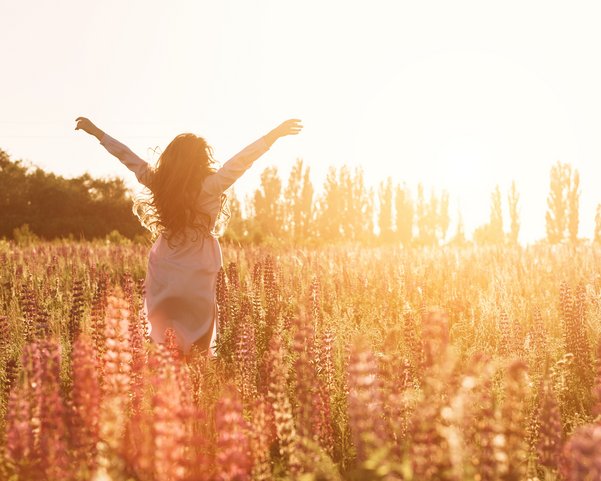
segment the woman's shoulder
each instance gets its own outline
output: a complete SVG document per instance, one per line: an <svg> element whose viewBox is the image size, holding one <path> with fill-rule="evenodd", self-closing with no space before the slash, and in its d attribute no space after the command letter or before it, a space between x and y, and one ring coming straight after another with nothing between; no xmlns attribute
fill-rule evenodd
<svg viewBox="0 0 601 481"><path fill-rule="evenodd" d="M197 197L196 202L197 206L201 207L204 206L210 208L211 210L215 208L220 208L221 204L221 195L212 194L212 193L205 191L201 189Z"/></svg>

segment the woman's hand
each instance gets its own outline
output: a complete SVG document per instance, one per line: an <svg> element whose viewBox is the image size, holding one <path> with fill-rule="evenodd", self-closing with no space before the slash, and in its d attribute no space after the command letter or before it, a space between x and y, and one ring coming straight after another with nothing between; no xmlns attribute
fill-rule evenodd
<svg viewBox="0 0 601 481"><path fill-rule="evenodd" d="M287 135L294 135L299 134L303 127L300 119L289 119L280 124L275 130L280 138Z"/></svg>
<svg viewBox="0 0 601 481"><path fill-rule="evenodd" d="M105 133L100 129L87 118L83 117L78 117L76 120L76 125L75 130L82 130L91 135L95 136L100 141Z"/></svg>
<svg viewBox="0 0 601 481"><path fill-rule="evenodd" d="M290 119L283 122L265 136L270 145L274 143L278 138L288 135L297 135L301 131L303 127L300 119Z"/></svg>

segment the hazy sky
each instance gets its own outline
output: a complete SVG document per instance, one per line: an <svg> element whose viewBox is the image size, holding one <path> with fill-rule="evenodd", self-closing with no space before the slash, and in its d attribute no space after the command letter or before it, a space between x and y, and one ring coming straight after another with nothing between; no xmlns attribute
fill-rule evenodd
<svg viewBox="0 0 601 481"><path fill-rule="evenodd" d="M190 130L207 138L222 162L287 117L302 118L305 128L304 134L279 141L238 184L237 192L248 192L257 185L261 168L276 163L285 177L296 157L303 157L311 167L315 183L320 184L328 165L362 165L371 184L389 175L413 188L421 180L427 188L447 188L451 194L453 215L460 206L468 232L488 219L490 192L498 182L505 193L514 178L521 193L522 240L529 241L544 236L544 216L550 166L557 160L571 162L582 173L581 236L592 236L595 205L601 202L601 138L601 2L506 1L502 2L309 1L54 1L0 0L0 62L0 146L15 158L23 158L63 175L121 175L133 186L135 177L91 138L73 130L75 117L83 114L148 160L156 158L148 148L166 145L176 134Z"/></svg>

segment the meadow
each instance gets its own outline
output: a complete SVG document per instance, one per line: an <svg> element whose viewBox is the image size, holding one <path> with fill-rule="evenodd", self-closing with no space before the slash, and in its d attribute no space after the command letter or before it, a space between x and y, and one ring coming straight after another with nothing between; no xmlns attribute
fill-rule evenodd
<svg viewBox="0 0 601 481"><path fill-rule="evenodd" d="M171 336L164 346L150 343L141 306L148 247L137 244L122 245L98 242L40 241L28 245L0 242L0 480L347 480L452 480L456 481L523 480L599 481L601 475L601 249L596 245L560 245L414 248L337 246L306 249L224 246L224 269L218 287L220 335L213 360L195 353L183 360Z"/></svg>

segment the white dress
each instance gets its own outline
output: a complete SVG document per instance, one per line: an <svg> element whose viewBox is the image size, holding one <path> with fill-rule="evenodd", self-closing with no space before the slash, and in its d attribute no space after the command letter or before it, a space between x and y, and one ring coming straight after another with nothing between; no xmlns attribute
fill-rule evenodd
<svg viewBox="0 0 601 481"><path fill-rule="evenodd" d="M175 331L177 340L184 353L188 353L194 342L212 330L211 348L214 349L214 342L218 329L217 322L216 285L218 272L222 266L222 253L217 237L198 235L195 240L188 234L186 241L171 248L161 233L152 246L149 255L145 284L144 311L151 325L150 337L156 342L163 343L165 330L170 327ZM209 228L212 232L221 206L221 194L233 184L270 146L265 137L261 137L223 164L219 170L205 179L197 199L197 209L209 215L211 220ZM139 182L148 186L153 171L149 164L134 153L126 146L105 133L100 142L105 148L135 174Z"/></svg>

